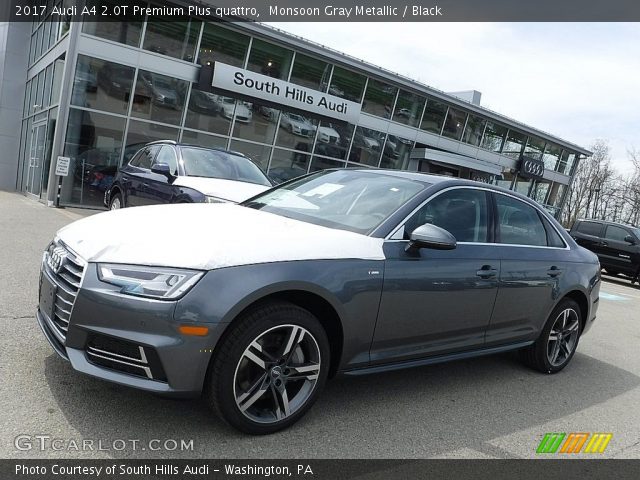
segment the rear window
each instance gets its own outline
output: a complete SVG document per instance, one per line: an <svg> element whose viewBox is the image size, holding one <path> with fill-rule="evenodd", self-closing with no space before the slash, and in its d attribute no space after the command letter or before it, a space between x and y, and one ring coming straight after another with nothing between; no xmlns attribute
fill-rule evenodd
<svg viewBox="0 0 640 480"><path fill-rule="evenodd" d="M600 236L601 231L602 227L600 223L584 221L578 224L576 231L585 234L595 236Z"/></svg>

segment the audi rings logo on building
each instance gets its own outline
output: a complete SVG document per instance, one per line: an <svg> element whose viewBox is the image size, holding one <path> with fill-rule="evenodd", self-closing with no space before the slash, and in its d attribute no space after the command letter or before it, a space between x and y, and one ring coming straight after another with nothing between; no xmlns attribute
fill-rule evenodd
<svg viewBox="0 0 640 480"><path fill-rule="evenodd" d="M60 270L63 265L67 255L66 251L61 247L55 247L49 254L47 259L47 263L53 272L57 274Z"/></svg>
<svg viewBox="0 0 640 480"><path fill-rule="evenodd" d="M540 160L528 157L523 156L521 162L521 173L527 176L531 177L542 178L544 174L544 163Z"/></svg>

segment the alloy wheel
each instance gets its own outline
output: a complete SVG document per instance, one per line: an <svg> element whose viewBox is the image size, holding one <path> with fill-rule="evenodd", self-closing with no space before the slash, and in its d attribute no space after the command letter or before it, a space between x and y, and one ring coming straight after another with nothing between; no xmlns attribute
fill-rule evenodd
<svg viewBox="0 0 640 480"><path fill-rule="evenodd" d="M558 315L550 331L547 344L547 357L550 364L555 367L562 365L570 358L577 345L580 327L580 322L578 314L573 308L567 308Z"/></svg>
<svg viewBox="0 0 640 480"><path fill-rule="evenodd" d="M290 416L303 407L314 391L320 374L321 356L317 341L309 331L301 326L288 324L274 327L262 333L250 343L241 356L234 373L234 394L236 405L243 415L255 422L266 424L278 422Z"/></svg>
<svg viewBox="0 0 640 480"><path fill-rule="evenodd" d="M121 197L117 196L112 200L112 202L110 206L110 210L116 210L121 208L121 203L120 198Z"/></svg>

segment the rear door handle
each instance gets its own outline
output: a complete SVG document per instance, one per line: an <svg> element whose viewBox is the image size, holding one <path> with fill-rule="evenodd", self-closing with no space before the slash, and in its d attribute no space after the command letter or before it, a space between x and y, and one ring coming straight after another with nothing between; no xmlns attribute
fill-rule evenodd
<svg viewBox="0 0 640 480"><path fill-rule="evenodd" d="M547 271L547 275L551 277L556 277L562 274L562 270L555 266L553 266Z"/></svg>
<svg viewBox="0 0 640 480"><path fill-rule="evenodd" d="M481 269L476 272L476 275L484 279L495 277L497 274L497 270L490 265L485 265L481 267Z"/></svg>

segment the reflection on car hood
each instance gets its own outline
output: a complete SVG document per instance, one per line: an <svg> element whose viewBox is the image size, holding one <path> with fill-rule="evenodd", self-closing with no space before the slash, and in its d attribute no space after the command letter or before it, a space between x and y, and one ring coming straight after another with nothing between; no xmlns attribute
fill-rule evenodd
<svg viewBox="0 0 640 480"><path fill-rule="evenodd" d="M330 136L335 136L339 137L339 133L334 129L332 127L328 127L322 126L324 127L319 127L318 131L321 133L324 133Z"/></svg>
<svg viewBox="0 0 640 480"><path fill-rule="evenodd" d="M154 87L153 86L155 95L156 94L160 94L167 98L177 99L177 93L176 91L161 87L155 86Z"/></svg>
<svg viewBox="0 0 640 480"><path fill-rule="evenodd" d="M58 232L58 237L79 255L89 262L103 262L178 267L207 270L232 266L288 261L322 259L360 259L383 260L382 239L369 237L351 232L323 227L232 204L175 204L128 208L101 213L74 222Z"/></svg>
<svg viewBox="0 0 640 480"><path fill-rule="evenodd" d="M213 178L197 177L181 176L174 179L173 186L182 186L196 190L208 196L212 196L238 203L254 196L270 188L267 186L239 181Z"/></svg>
<svg viewBox="0 0 640 480"><path fill-rule="evenodd" d="M240 116L247 117L251 115L249 108L242 104L237 104L235 108L235 112L236 116ZM232 108L230 109L233 109L233 104L228 106Z"/></svg>

